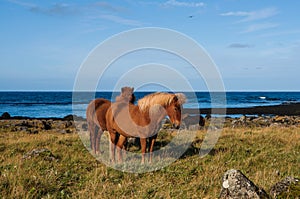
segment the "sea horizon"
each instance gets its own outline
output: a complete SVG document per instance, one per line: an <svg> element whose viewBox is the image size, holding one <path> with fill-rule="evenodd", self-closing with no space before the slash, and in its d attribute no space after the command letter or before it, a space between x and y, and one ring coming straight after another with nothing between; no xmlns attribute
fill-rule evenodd
<svg viewBox="0 0 300 199"><path fill-rule="evenodd" d="M0 115L7 111L12 116L19 116L40 118L53 117L61 118L71 114L83 117L85 118L85 111L89 102L95 98L104 98L113 101L115 97L119 92L104 91L90 92L82 92L84 91L77 92L76 98L73 98L73 91L0 91ZM224 93L216 92L199 91L195 92L184 92L187 97L187 103L185 103L183 107L187 109L222 108L245 108L259 106L268 106L295 103L300 103L300 92L296 92L282 91L278 92L270 91L268 92L264 91L248 92L250 91L238 92L234 92L232 91ZM137 100L154 91L135 91L136 100Z"/></svg>
<svg viewBox="0 0 300 199"><path fill-rule="evenodd" d="M0 92L118 92L120 91L106 90L98 90L94 91L84 90L79 91L67 90L0 90ZM199 90L191 91L179 91L181 90L175 92L226 92L224 93L231 92L300 92L300 90L234 90L216 91ZM133 92L171 92L173 91L165 90L140 90L136 91Z"/></svg>

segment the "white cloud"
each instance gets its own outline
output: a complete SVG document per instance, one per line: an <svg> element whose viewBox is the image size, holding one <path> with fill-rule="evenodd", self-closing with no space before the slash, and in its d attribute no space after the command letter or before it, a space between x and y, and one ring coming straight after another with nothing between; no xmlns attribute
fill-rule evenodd
<svg viewBox="0 0 300 199"><path fill-rule="evenodd" d="M108 15L101 15L100 18L111 21L117 23L124 25L135 26L141 26L144 25L140 22L136 20L133 20L120 17L115 15L111 15L107 14Z"/></svg>
<svg viewBox="0 0 300 199"><path fill-rule="evenodd" d="M34 7L37 5L33 4L24 2L16 0L6 0L9 2L20 6L28 8Z"/></svg>
<svg viewBox="0 0 300 199"><path fill-rule="evenodd" d="M253 24L249 26L243 31L240 33L248 33L258 31L267 29L274 28L279 26L279 24L273 23L262 23L258 24Z"/></svg>
<svg viewBox="0 0 300 199"><path fill-rule="evenodd" d="M36 13L48 15L71 15L77 13L77 12L75 8L67 4L56 3L48 7L43 8L45 7L35 6L30 8L29 10Z"/></svg>
<svg viewBox="0 0 300 199"><path fill-rule="evenodd" d="M105 10L120 13L118 12L123 12L127 9L126 8L119 6L117 6L107 2L101 1L102 2L97 2L92 5L94 5L99 7Z"/></svg>
<svg viewBox="0 0 300 199"><path fill-rule="evenodd" d="M173 0L169 0L162 5L166 6L170 6L183 7L202 7L206 5L202 2L198 2L182 1Z"/></svg>
<svg viewBox="0 0 300 199"><path fill-rule="evenodd" d="M232 12L222 13L219 15L224 16L249 16L250 14L250 12L236 11L238 12Z"/></svg>
<svg viewBox="0 0 300 199"><path fill-rule="evenodd" d="M40 6L37 4L35 4L23 2L16 0L8 0L8 2L9 2L22 7L30 11L31 12L40 14L51 15L72 15L76 13L77 13L77 8L68 4L60 3L55 3L49 6L43 6L45 7Z"/></svg>
<svg viewBox="0 0 300 199"><path fill-rule="evenodd" d="M233 43L228 46L230 48L249 48L253 47L253 45L240 43Z"/></svg>
<svg viewBox="0 0 300 199"><path fill-rule="evenodd" d="M247 22L259 20L269 18L278 14L280 12L275 8L267 8L263 9L254 11L247 12L243 11L230 12L224 13L219 14L222 16L229 16L244 17L243 19L238 22Z"/></svg>

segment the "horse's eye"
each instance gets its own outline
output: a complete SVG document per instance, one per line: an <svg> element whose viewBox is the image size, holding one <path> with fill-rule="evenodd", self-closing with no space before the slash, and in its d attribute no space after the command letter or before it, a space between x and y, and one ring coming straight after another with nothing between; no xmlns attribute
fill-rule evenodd
<svg viewBox="0 0 300 199"><path fill-rule="evenodd" d="M176 107L173 109L176 111L179 109Z"/></svg>

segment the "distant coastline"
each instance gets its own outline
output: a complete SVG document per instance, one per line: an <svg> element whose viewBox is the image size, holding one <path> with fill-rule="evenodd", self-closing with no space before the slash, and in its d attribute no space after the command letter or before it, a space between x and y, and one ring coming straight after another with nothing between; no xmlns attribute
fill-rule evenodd
<svg viewBox="0 0 300 199"><path fill-rule="evenodd" d="M226 111L226 116L230 118L230 115L242 115L265 116L300 116L300 103L291 103L289 104L285 104L269 106L257 106L253 107L235 108L227 108ZM74 119L77 120L85 120L85 118L80 116L74 115L67 115L64 117L37 117L15 116L10 116L10 115L6 113L1 115L0 116L0 120L7 119L45 119L60 120L64 120L69 121ZM201 115L208 115L212 114L212 109L208 108L198 109L188 108L183 110L183 113L194 114L199 114L199 109ZM215 108L213 114L217 114L216 115L224 113L224 109L219 108Z"/></svg>
<svg viewBox="0 0 300 199"><path fill-rule="evenodd" d="M300 104L298 101L297 103L293 103L277 105L267 106L256 106L252 107L236 108L227 108L226 111L226 115L259 115L257 116L266 115L277 115L284 116L282 115L291 116L299 116L300 114ZM212 109L208 108L202 108L204 109L200 109L200 114L211 114ZM195 114L199 113L199 109L185 109L184 112L191 114ZM222 114L224 111L224 109L223 109L218 108L214 109L214 114Z"/></svg>

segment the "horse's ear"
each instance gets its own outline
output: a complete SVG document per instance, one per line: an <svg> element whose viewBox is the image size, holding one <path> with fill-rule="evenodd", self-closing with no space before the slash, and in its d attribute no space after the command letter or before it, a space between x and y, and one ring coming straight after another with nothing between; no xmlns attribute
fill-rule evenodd
<svg viewBox="0 0 300 199"><path fill-rule="evenodd" d="M122 94L124 92L125 88L126 87L122 87L121 90Z"/></svg>
<svg viewBox="0 0 300 199"><path fill-rule="evenodd" d="M181 105L185 103L186 101L186 96L182 93L177 93L174 95L178 98L177 99Z"/></svg>
<svg viewBox="0 0 300 199"><path fill-rule="evenodd" d="M134 87L133 88L132 86L131 91L134 92Z"/></svg>
<svg viewBox="0 0 300 199"><path fill-rule="evenodd" d="M175 95L172 100L175 104L178 100L178 97Z"/></svg>

